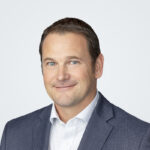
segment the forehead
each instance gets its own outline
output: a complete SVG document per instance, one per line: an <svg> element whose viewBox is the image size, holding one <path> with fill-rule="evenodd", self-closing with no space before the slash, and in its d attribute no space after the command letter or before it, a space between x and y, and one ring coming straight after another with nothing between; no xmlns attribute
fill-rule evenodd
<svg viewBox="0 0 150 150"><path fill-rule="evenodd" d="M86 38L81 34L75 33L68 32L64 33L50 33L45 39L43 43L42 50L43 48L43 56L48 54L51 55L63 56L66 55L82 55L84 56L89 55L88 47Z"/></svg>

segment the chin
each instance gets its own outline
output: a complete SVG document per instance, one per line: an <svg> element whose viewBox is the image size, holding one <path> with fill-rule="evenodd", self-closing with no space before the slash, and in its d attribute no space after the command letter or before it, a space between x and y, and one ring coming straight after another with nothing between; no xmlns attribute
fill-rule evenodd
<svg viewBox="0 0 150 150"><path fill-rule="evenodd" d="M76 103L77 102L73 99L71 99L68 97L64 99L65 98L62 98L58 99L58 98L54 100L54 103L59 106L62 107L71 107L75 105Z"/></svg>

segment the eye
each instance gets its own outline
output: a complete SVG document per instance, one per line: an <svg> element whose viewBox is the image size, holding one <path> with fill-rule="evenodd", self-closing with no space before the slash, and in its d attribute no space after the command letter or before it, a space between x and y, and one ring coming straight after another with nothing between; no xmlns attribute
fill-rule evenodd
<svg viewBox="0 0 150 150"><path fill-rule="evenodd" d="M49 66L53 66L57 63L53 62L48 62L47 65Z"/></svg>
<svg viewBox="0 0 150 150"><path fill-rule="evenodd" d="M73 60L69 62L71 63L69 64L75 65L73 64L78 64L79 62L80 61Z"/></svg>

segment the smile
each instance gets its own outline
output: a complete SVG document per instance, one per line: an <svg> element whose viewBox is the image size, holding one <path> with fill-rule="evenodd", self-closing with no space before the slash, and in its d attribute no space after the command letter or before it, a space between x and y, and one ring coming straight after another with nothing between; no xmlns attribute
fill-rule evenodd
<svg viewBox="0 0 150 150"><path fill-rule="evenodd" d="M63 86L65 85L61 86L56 86L54 87L58 90L64 90L62 91L67 90L68 90L74 87L76 84L72 84L74 85L67 85Z"/></svg>

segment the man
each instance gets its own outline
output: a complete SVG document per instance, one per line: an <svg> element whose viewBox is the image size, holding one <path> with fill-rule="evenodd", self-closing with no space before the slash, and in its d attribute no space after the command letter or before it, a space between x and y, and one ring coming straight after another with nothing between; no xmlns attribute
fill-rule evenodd
<svg viewBox="0 0 150 150"><path fill-rule="evenodd" d="M44 82L48 95L50 96L54 103L46 107L24 116L8 122L5 127L1 143L1 147L0 150L73 150L150 150L150 124L149 124L134 117L107 101L105 97L101 93L97 91L97 79L101 77L103 69L103 64L104 58L100 51L99 42L97 36L91 27L87 23L75 18L64 18L54 23L45 30L42 36L39 50L41 58L41 63Z"/></svg>

